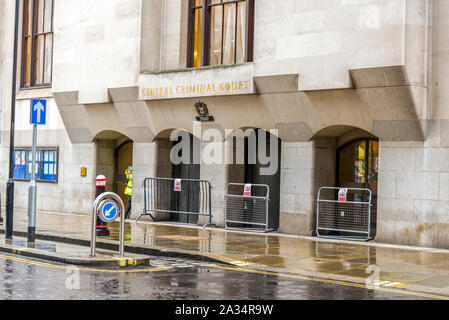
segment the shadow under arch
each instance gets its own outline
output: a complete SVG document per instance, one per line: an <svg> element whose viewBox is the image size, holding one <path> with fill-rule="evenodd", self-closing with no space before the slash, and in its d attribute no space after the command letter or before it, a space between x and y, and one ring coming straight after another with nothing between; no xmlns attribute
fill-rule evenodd
<svg viewBox="0 0 449 320"><path fill-rule="evenodd" d="M127 140L132 141L132 139L130 138L125 134L118 131L112 130L104 130L96 133L96 134L92 140L92 142L94 142L100 140L120 140L125 141Z"/></svg>
<svg viewBox="0 0 449 320"><path fill-rule="evenodd" d="M311 140L319 138L332 138L336 139L336 146L339 147L343 145L352 140L363 138L378 140L379 138L372 133L363 129L354 126L346 125L332 125L321 129L314 134Z"/></svg>
<svg viewBox="0 0 449 320"><path fill-rule="evenodd" d="M170 140L171 137L173 133L177 134L180 133L185 132L193 136L193 133L189 130L182 128L166 128L156 133L155 138L154 136L153 142L157 141L158 140L165 139Z"/></svg>

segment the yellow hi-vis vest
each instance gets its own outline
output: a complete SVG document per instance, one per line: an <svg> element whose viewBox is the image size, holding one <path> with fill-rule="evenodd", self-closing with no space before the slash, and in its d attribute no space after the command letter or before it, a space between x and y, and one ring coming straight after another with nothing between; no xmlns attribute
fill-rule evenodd
<svg viewBox="0 0 449 320"><path fill-rule="evenodd" d="M128 180L128 183L124 193L126 194L124 195L132 196L132 174L128 174L128 170L126 170L125 173Z"/></svg>

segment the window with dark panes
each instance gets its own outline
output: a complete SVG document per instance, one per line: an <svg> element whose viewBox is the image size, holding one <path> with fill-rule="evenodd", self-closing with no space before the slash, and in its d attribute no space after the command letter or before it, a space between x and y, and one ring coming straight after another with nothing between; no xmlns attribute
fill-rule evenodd
<svg viewBox="0 0 449 320"><path fill-rule="evenodd" d="M52 81L52 67L53 45L53 14L54 0L24 0L23 24L22 65L22 79L21 84L23 88L50 86Z"/></svg>
<svg viewBox="0 0 449 320"><path fill-rule="evenodd" d="M252 61L253 55L253 37L254 15L254 0L190 0L188 63L189 67L211 66L237 64Z"/></svg>

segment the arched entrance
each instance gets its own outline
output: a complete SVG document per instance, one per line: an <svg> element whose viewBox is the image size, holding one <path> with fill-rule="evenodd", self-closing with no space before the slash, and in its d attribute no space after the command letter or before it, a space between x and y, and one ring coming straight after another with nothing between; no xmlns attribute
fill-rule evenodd
<svg viewBox="0 0 449 320"><path fill-rule="evenodd" d="M281 139L262 129L254 129L250 129L236 130L231 136L227 138L228 142L232 140L233 160L228 168L227 183L238 183L268 185L269 189L268 225L270 230L278 230L280 222L280 181L281 173L280 169L281 161ZM264 189L255 189L252 195L263 197L265 196ZM233 227L251 229L251 225L236 225Z"/></svg>
<svg viewBox="0 0 449 320"><path fill-rule="evenodd" d="M326 188L320 192L321 200L339 201L338 194L341 188L362 189L367 189L371 191L370 224L370 231L369 238L374 238L376 234L377 222L377 206L379 159L379 139L368 131L353 126L343 125L333 125L320 130L313 138L319 148L315 150L314 164L323 174L317 176L315 180L317 194L321 187ZM345 238L359 237L356 231L363 231L363 235L368 232L367 203L363 210L354 204L359 213L348 214L344 211L332 213L328 212L333 217L325 216L325 208L322 215L320 235L325 236L335 236ZM368 202L369 192L362 190L350 190L345 198L349 202ZM332 230L325 230L325 228L344 230L348 230L348 232ZM334 187L338 190L325 189Z"/></svg>
<svg viewBox="0 0 449 320"><path fill-rule="evenodd" d="M158 135L155 140L157 147L156 174L157 178L189 179L200 180L200 140L188 132L183 130L166 130ZM171 210L187 212L197 212L199 207L199 191L194 189L200 186L188 185L182 196L175 194L171 200ZM157 220L162 221L170 221L191 224L198 224L198 216L185 214L159 214L157 216Z"/></svg>

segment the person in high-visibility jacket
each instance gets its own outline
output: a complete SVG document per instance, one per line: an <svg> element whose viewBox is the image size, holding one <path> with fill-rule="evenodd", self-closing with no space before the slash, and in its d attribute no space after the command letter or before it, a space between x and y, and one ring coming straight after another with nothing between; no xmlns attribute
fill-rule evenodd
<svg viewBox="0 0 449 320"><path fill-rule="evenodd" d="M132 167L128 167L125 172L127 180L128 180L127 186L124 193L129 196L128 204L127 207L125 215L125 218L128 219L130 215L131 211L132 197L132 178L133 174Z"/></svg>

